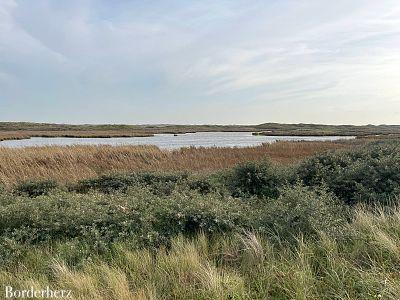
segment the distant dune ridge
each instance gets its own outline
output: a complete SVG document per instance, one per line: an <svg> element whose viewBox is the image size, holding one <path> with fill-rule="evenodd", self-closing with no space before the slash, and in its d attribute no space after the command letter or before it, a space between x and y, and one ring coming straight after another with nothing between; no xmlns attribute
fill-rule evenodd
<svg viewBox="0 0 400 300"><path fill-rule="evenodd" d="M345 125L294 124L289 124L267 123L256 125L171 125L167 124L145 125L120 125L116 124L92 125L88 124L82 125L56 124L42 123L14 122L0 122L0 140L25 139L32 137L75 137L79 138L92 137L99 137L103 138L114 137L126 137L151 136L155 134L166 133L173 134L195 132L205 132L227 131L236 132L241 131L254 132L254 134L278 136L283 136L287 135L292 136L345 136L343 135L354 136L389 135L400 135L400 125L367 125L363 126Z"/></svg>

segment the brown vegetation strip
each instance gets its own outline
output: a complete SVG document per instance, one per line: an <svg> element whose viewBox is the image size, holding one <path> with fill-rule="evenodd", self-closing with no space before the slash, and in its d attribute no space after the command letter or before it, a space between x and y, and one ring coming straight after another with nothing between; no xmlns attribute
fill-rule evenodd
<svg viewBox="0 0 400 300"><path fill-rule="evenodd" d="M371 125L362 126L346 125L299 124L289 124L267 123L255 125L175 125L171 124L147 125L133 125L111 124L96 125L90 124L75 125L69 124L55 124L20 122L0 122L0 134L8 132L19 132L19 134L23 134L39 132L60 135L62 136L63 132L85 132L90 134L90 132L125 132L139 134L179 133L192 132L198 132L237 131L258 132L268 135L305 135L309 136L318 135L352 135L356 136L377 135L400 134L400 125L381 125L377 126Z"/></svg>
<svg viewBox="0 0 400 300"><path fill-rule="evenodd" d="M125 131L119 130L109 131L102 131L96 130L98 131L10 131L0 132L0 141L5 140L13 140L28 139L32 137L45 137L49 138L56 137L81 138L101 138L124 137L149 137L155 134L145 132Z"/></svg>
<svg viewBox="0 0 400 300"><path fill-rule="evenodd" d="M79 146L61 147L57 146L22 148L17 149L0 147L0 183L9 187L21 181L42 178L50 178L62 182L72 182L112 171L136 171L140 170L157 171L179 171L210 172L230 167L241 162L266 158L281 163L290 163L322 151L347 147L359 143L359 141L345 142L279 142L256 147L242 148L188 148L172 151L161 150L154 146Z"/></svg>

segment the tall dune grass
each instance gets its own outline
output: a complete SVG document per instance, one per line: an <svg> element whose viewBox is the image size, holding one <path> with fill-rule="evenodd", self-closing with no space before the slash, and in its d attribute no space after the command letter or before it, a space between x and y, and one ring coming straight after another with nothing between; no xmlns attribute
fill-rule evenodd
<svg viewBox="0 0 400 300"><path fill-rule="evenodd" d="M154 146L77 146L63 147L55 146L26 148L20 149L0 148L0 183L6 186L11 186L21 181L42 178L50 178L62 182L69 182L92 177L111 171L136 171L140 170L153 171L182 171L209 172L230 167L242 162L267 158L280 163L290 163L322 151L347 147L355 143L354 142L277 142L256 147L240 148L187 148L171 151L161 150Z"/></svg>

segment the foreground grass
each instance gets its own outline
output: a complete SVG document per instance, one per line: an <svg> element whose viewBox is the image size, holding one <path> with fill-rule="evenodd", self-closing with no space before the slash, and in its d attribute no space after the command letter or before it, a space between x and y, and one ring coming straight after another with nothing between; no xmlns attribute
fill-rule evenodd
<svg viewBox="0 0 400 300"><path fill-rule="evenodd" d="M261 160L267 158L279 163L288 163L300 160L313 154L331 149L347 148L365 142L359 141L333 142L278 142L257 147L241 148L189 148L172 151L165 151L153 146L85 146L28 148L20 149L0 148L0 183L8 187L25 180L42 178L54 180L65 183L92 177L112 171L183 171L210 172L231 167L239 163L252 160Z"/></svg>
<svg viewBox="0 0 400 300"><path fill-rule="evenodd" d="M31 248L22 259L0 272L0 284L20 288L50 286L54 289L71 289L74 299L397 299L400 294L400 212L397 207L389 211L377 210L372 212L360 207L355 212L353 221L345 226L344 231L332 238L321 232L317 239L307 240L298 235L296 244L287 245L283 243L271 242L268 235L248 232L232 235L208 237L204 234L200 234L193 238L178 237L173 240L171 246L154 251L147 249L136 249L128 242L115 244L110 251L102 255L91 255L90 259L80 260L82 249L75 243L57 243L50 246Z"/></svg>
<svg viewBox="0 0 400 300"><path fill-rule="evenodd" d="M363 146L320 153L293 165L278 164L266 161L248 162L223 171L210 174L193 174L185 172L142 172L117 173L83 180L75 183L59 184L54 181L28 181L6 189L0 187L0 282L2 286L10 285L15 289L72 289L74 299L400 299L400 143L395 141L377 141ZM134 154L147 163L148 148L114 148L117 152L94 152L89 156L84 150L94 148L72 148L15 149L36 165L12 165L20 158L12 155L6 156L5 170L22 172L26 169L37 175L38 165L45 171L69 166L63 165L68 152L83 149L78 159L72 161L70 166L77 165L70 175L81 173L83 158L91 158L98 166L103 162L114 163L121 160L127 165L133 159L129 151L144 151ZM226 149L186 149L174 152L164 152L153 148L161 163L165 157L177 155L176 165L185 160L185 152L211 158L206 165L218 164L227 154ZM230 159L237 154L269 151L268 146L230 150ZM276 147L301 145L305 143L285 143L270 145ZM49 149L53 149L52 160L45 159Z"/></svg>

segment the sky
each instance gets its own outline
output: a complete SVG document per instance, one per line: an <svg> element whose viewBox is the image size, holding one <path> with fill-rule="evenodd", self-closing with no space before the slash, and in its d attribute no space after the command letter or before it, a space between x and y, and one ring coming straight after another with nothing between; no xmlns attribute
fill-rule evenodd
<svg viewBox="0 0 400 300"><path fill-rule="evenodd" d="M400 124L400 0L231 0L133 1L113 0L47 0L0 0L0 121L26 121L59 123L192 124L256 124L268 122L293 123L350 124Z"/></svg>

